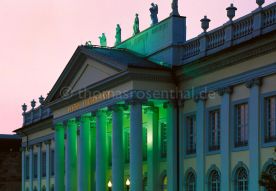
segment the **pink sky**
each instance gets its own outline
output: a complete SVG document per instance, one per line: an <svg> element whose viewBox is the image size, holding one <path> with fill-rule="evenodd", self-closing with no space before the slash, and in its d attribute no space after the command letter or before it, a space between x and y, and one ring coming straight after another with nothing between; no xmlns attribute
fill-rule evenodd
<svg viewBox="0 0 276 191"><path fill-rule="evenodd" d="M1 122L0 133L12 133L13 130L22 127L21 105L25 102L30 109L30 100L37 99L41 95L45 96L49 92L78 45L83 44L88 40L91 40L93 44L98 44L98 36L104 31L107 36L108 45L112 46L114 43L115 27L118 22L121 26L122 30L122 38L126 40L132 33L132 25L134 18L136 12L140 14L140 28L145 29L150 25L149 8L152 1L159 5L159 20L166 18L171 11L170 5L172 0L77 0L27 0L23 1L13 0L0 0L0 40L1 44L0 59L0 93L1 97L0 102L0 118ZM212 20L210 26L214 28L226 22L227 20L225 8L233 2L238 9L236 18L248 13L257 7L254 0L179 0L179 11L181 15L187 17L187 31L188 39L198 35L202 31L200 27L200 20L205 14ZM272 3L275 0L266 0L266 4Z"/></svg>

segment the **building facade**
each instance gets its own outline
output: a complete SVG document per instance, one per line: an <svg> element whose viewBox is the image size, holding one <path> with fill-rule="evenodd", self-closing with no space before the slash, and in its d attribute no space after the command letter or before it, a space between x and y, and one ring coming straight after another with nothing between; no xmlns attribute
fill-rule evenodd
<svg viewBox="0 0 276 191"><path fill-rule="evenodd" d="M88 43L84 46L79 46L45 100L40 96L40 106L36 107L36 101L32 101L31 110L27 111L27 106L23 104L23 127L15 131L22 137L22 191L102 191L109 190L120 191L124 190L139 191L145 190L152 191L214 191L260 191L258 181L262 170L276 174L274 150L276 140L276 3L263 7L261 1L257 1L259 7L243 17L233 21L236 8L231 5L227 10L229 21L214 30L207 32L210 20L206 17L201 20L203 33L192 39L186 41L186 18L179 15L177 9L177 1L173 1L171 16L111 48L94 46Z"/></svg>

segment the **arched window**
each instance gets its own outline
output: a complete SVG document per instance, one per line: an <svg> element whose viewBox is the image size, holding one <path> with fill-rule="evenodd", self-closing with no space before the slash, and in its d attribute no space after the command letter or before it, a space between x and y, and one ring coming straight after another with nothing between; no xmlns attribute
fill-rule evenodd
<svg viewBox="0 0 276 191"><path fill-rule="evenodd" d="M241 167L236 170L235 185L235 191L248 191L248 174L247 170L243 167Z"/></svg>
<svg viewBox="0 0 276 191"><path fill-rule="evenodd" d="M163 191L167 191L167 187L168 181L167 176L164 176L163 181L162 179L162 183L161 190Z"/></svg>
<svg viewBox="0 0 276 191"><path fill-rule="evenodd" d="M220 191L220 176L217 170L212 170L209 175L209 191Z"/></svg>
<svg viewBox="0 0 276 191"><path fill-rule="evenodd" d="M189 191L196 191L196 181L195 174L193 172L189 172L186 178L186 190Z"/></svg>

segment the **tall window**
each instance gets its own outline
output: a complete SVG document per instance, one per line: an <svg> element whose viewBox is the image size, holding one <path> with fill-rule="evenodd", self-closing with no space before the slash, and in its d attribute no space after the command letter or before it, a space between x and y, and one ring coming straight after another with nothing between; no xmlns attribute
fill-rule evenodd
<svg viewBox="0 0 276 191"><path fill-rule="evenodd" d="M196 191L196 179L194 173L190 172L191 173L188 173L186 180L186 190L189 191Z"/></svg>
<svg viewBox="0 0 276 191"><path fill-rule="evenodd" d="M246 103L242 103L244 104L239 104L235 106L235 147L240 147L249 145L248 144L248 104Z"/></svg>
<svg viewBox="0 0 276 191"><path fill-rule="evenodd" d="M276 96L272 96L265 99L265 142L275 142L276 140L276 120L275 122L276 114Z"/></svg>
<svg viewBox="0 0 276 191"><path fill-rule="evenodd" d="M55 151L53 150L51 150L51 159L50 163L51 169L51 175L54 176L55 172Z"/></svg>
<svg viewBox="0 0 276 191"><path fill-rule="evenodd" d="M214 110L209 112L209 151L213 151L221 149L220 148L220 110Z"/></svg>
<svg viewBox="0 0 276 191"><path fill-rule="evenodd" d="M42 171L41 174L42 172L42 177L46 177L46 154L44 151L42 154Z"/></svg>
<svg viewBox="0 0 276 191"><path fill-rule="evenodd" d="M37 172L38 168L37 164L38 160L38 156L39 155L35 154L34 154L33 158L34 156L33 161L33 177L35 178L39 177L38 176Z"/></svg>
<svg viewBox="0 0 276 191"><path fill-rule="evenodd" d="M29 159L30 161L29 156L26 156L25 166L26 170L25 168L26 175L26 179L27 181L30 177L29 178L30 175L29 168L30 170L29 165L30 162Z"/></svg>
<svg viewBox="0 0 276 191"><path fill-rule="evenodd" d="M160 125L161 131L161 158L166 158L167 154L167 125L165 123L161 123L161 127Z"/></svg>
<svg viewBox="0 0 276 191"><path fill-rule="evenodd" d="M196 116L194 115L190 115L192 116L187 116L186 119L186 131L187 139L186 137L187 143L186 150L186 154L195 154L196 152Z"/></svg>
<svg viewBox="0 0 276 191"><path fill-rule="evenodd" d="M219 175L218 171L214 170L212 170L209 176L209 191L220 191L220 175Z"/></svg>
<svg viewBox="0 0 276 191"><path fill-rule="evenodd" d="M237 169L236 174L235 191L248 191L248 175L247 170L243 167L239 167L241 168Z"/></svg>

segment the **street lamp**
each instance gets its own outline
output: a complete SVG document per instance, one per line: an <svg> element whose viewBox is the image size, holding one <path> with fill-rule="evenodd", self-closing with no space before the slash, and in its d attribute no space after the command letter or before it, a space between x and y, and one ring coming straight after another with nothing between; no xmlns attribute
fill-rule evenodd
<svg viewBox="0 0 276 191"><path fill-rule="evenodd" d="M112 182L110 180L108 183L108 190L111 191L112 191Z"/></svg>
<svg viewBox="0 0 276 191"><path fill-rule="evenodd" d="M128 178L126 181L126 187L127 191L129 191L130 185L130 180Z"/></svg>

